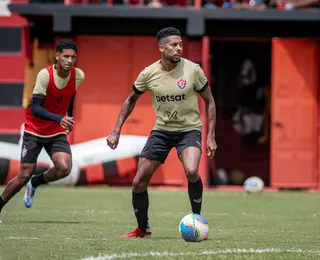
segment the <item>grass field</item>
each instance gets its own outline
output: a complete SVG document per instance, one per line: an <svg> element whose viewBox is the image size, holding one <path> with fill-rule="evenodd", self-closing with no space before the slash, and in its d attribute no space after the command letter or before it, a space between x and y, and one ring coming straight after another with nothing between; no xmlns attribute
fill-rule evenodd
<svg viewBox="0 0 320 260"><path fill-rule="evenodd" d="M109 259L260 259L304 259L309 260L320 259L320 193L294 192L266 192L261 196L250 196L242 192L205 191L202 215L210 222L209 240L199 243L186 243L179 237L178 224L182 217L190 212L188 196L186 191L174 191L149 189L150 203L150 223L153 233L152 239L119 239L119 235L133 230L136 226L131 204L131 190L127 188L69 188L46 186L38 190L32 210L24 208L22 199L24 191L20 193L5 207L0 215L0 260L31 259L88 260Z"/></svg>

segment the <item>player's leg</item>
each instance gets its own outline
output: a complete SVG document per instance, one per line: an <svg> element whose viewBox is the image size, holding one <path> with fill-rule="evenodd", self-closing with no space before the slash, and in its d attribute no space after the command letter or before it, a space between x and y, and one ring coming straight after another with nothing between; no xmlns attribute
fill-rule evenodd
<svg viewBox="0 0 320 260"><path fill-rule="evenodd" d="M179 157L183 165L184 169L188 182L188 192L192 210L193 213L197 214L201 213L202 200L203 186L201 178L198 172L199 165L201 156L201 131L190 131L181 133L181 137L177 145L177 149Z"/></svg>
<svg viewBox="0 0 320 260"><path fill-rule="evenodd" d="M6 186L0 198L0 213L2 208L15 194L19 192L24 185L28 182L36 168L36 163L22 163L20 167L20 170L17 176L10 181Z"/></svg>
<svg viewBox="0 0 320 260"><path fill-rule="evenodd" d="M52 161L54 166L49 169L42 174L35 176L31 179L32 185L37 188L39 185L59 180L66 177L70 174L72 166L72 160L71 149L66 136L63 134L52 138L45 146L45 148Z"/></svg>
<svg viewBox="0 0 320 260"><path fill-rule="evenodd" d="M52 154L51 158L53 162L54 166L50 168L42 174L32 177L31 182L34 187L38 187L39 185L51 182L53 182L66 177L70 174L72 166L72 157L70 154L63 152L57 152L53 154Z"/></svg>
<svg viewBox="0 0 320 260"><path fill-rule="evenodd" d="M147 187L152 176L161 164L161 162L156 160L151 160L145 157L140 157L138 165L137 173L133 181L132 194L132 203L135 216L138 224L138 228L132 232L129 233L122 236L123 238L128 237L142 237L151 235L150 228L148 221L148 217L149 199L148 194Z"/></svg>
<svg viewBox="0 0 320 260"><path fill-rule="evenodd" d="M34 172L36 168L36 162L39 154L42 148L42 144L39 142L38 137L32 135L24 132L22 147L21 158L20 170L17 176L10 181L6 186L0 198L0 211L5 204L18 192L19 192L24 185L28 182ZM34 190L30 190L31 194Z"/></svg>
<svg viewBox="0 0 320 260"><path fill-rule="evenodd" d="M25 206L29 208L32 206L34 199L36 189L41 185L47 183L55 181L63 178L69 175L72 167L72 162L71 151L70 146L67 140L65 135L60 135L55 137L49 138L45 141L45 148L50 157L53 162L54 166L49 169L43 173L32 177L28 183L24 198ZM34 192L30 192L31 189Z"/></svg>
<svg viewBox="0 0 320 260"><path fill-rule="evenodd" d="M141 153L139 161L136 175L133 181L132 194L132 202L133 208L138 224L138 228L132 232L128 233L120 237L126 238L129 237L143 237L151 235L150 229L148 221L148 215L149 201L147 189L149 183L151 178L160 165L164 162L171 148L168 136L161 131L152 131L148 139L146 144Z"/></svg>
<svg viewBox="0 0 320 260"><path fill-rule="evenodd" d="M183 136L177 146L178 155L183 165L186 176L188 180L188 189L189 199L191 204L192 212L195 214L201 214L202 203L203 191L203 184L200 176L198 172L199 165L201 157L201 131L191 131L183 133ZM203 239L208 241L208 235Z"/></svg>

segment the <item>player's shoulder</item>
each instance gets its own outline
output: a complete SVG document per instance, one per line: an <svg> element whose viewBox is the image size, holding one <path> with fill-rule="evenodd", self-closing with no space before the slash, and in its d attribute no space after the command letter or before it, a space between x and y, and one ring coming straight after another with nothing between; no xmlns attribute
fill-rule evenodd
<svg viewBox="0 0 320 260"><path fill-rule="evenodd" d="M47 67L46 68L42 68L38 73L38 77L41 77L44 78L42 77L49 78L49 73Z"/></svg>
<svg viewBox="0 0 320 260"><path fill-rule="evenodd" d="M75 68L76 76L76 77L80 79L84 79L85 77L85 73L83 72L84 71L79 68Z"/></svg>
<svg viewBox="0 0 320 260"><path fill-rule="evenodd" d="M141 73L145 75L147 77L153 75L153 74L158 72L158 71L162 69L161 68L160 60L157 61L144 68L142 72Z"/></svg>
<svg viewBox="0 0 320 260"><path fill-rule="evenodd" d="M161 60L158 60L156 61L145 68L145 70L149 71L156 70L160 68L161 68Z"/></svg>
<svg viewBox="0 0 320 260"><path fill-rule="evenodd" d="M198 67L199 67L201 66L197 63L196 63L184 58L181 58L181 62L186 66L189 68L194 69Z"/></svg>
<svg viewBox="0 0 320 260"><path fill-rule="evenodd" d="M204 73L200 65L200 64L193 62L187 59L182 59L182 61L184 65L184 73L189 73L195 76L196 77L202 77L202 76Z"/></svg>

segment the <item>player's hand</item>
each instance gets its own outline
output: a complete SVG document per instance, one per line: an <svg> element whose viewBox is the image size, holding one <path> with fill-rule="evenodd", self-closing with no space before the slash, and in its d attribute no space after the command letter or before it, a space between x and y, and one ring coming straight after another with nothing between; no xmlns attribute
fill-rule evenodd
<svg viewBox="0 0 320 260"><path fill-rule="evenodd" d="M107 143L110 148L114 150L115 149L117 148L119 141L119 139L120 135L114 132L111 132L106 139Z"/></svg>
<svg viewBox="0 0 320 260"><path fill-rule="evenodd" d="M67 131L66 129L66 134L69 135L73 129L73 128L70 127Z"/></svg>
<svg viewBox="0 0 320 260"><path fill-rule="evenodd" d="M217 148L217 144L216 143L215 138L208 137L207 140L206 145L207 153L206 155L211 159L213 159Z"/></svg>
<svg viewBox="0 0 320 260"><path fill-rule="evenodd" d="M60 124L66 131L71 132L72 128L73 130L74 125L75 121L74 123L73 117L71 117L65 116L65 118L64 116L60 122Z"/></svg>

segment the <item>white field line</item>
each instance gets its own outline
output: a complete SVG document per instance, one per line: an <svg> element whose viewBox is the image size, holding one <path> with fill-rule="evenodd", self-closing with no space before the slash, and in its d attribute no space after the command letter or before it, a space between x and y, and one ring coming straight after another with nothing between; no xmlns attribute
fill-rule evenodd
<svg viewBox="0 0 320 260"><path fill-rule="evenodd" d="M5 237L2 239L9 240L39 240L42 238L34 237Z"/></svg>
<svg viewBox="0 0 320 260"><path fill-rule="evenodd" d="M87 209L71 210L49 209L45 209L43 210L32 210L33 213L40 214L44 212L55 212L72 213L77 214L81 213L98 214L132 214L132 211L120 210L103 210ZM183 216L187 214L188 214L188 212L180 211L167 211L163 212L158 212L155 214L159 215L160 214L167 215L179 215ZM243 216L254 217L265 217L266 215L262 213L240 212L242 213L237 213ZM230 213L220 212L206 212L205 211L204 216L217 216L217 217L221 216L221 217L230 215L228 214ZM318 217L320 216L320 212L319 212L311 214L314 217ZM153 211L149 213L152 215Z"/></svg>
<svg viewBox="0 0 320 260"><path fill-rule="evenodd" d="M17 237L13 236L11 237L3 237L3 239L8 240L48 240L52 239L57 240L63 240L86 241L102 241L111 240L111 238L81 238L63 237ZM0 239L1 241L1 236Z"/></svg>
<svg viewBox="0 0 320 260"><path fill-rule="evenodd" d="M285 249L269 248L264 249L229 249L213 251L191 252L172 253L168 252L158 252L136 253L132 253L112 254L100 255L96 257L91 256L91 257L84 258L81 260L105 260L122 259L126 259L136 257L165 257L188 256L197 256L195 255L202 256L212 255L235 254L239 254L250 253L254 254L275 253L316 253L320 254L320 250L318 251L309 250L295 249Z"/></svg>
<svg viewBox="0 0 320 260"><path fill-rule="evenodd" d="M43 210L33 210L33 213L35 213L39 214L45 212L55 212L74 213L89 213L108 214L117 214L121 213L130 214L134 213L132 211L118 210L96 210L92 209L74 210L62 210L54 209L50 210L47 209ZM182 216L183 216L189 213L187 212L179 212L169 211L165 212L160 212L156 214L176 215L178 214ZM208 212L203 215L220 216L227 216L228 214L229 213L219 212ZM243 214L262 215L262 214L245 213L241 213Z"/></svg>

